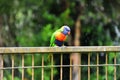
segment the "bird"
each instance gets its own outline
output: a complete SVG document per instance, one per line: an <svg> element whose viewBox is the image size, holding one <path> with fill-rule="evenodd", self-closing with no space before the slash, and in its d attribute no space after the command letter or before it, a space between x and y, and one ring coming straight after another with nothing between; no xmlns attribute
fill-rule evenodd
<svg viewBox="0 0 120 80"><path fill-rule="evenodd" d="M54 32L53 33L50 40L50 47L60 47L64 46L65 48L64 43L66 40L68 36L69 34L70 36L70 27L66 25L65 25L63 26L62 27L58 29ZM52 64L57 65L61 64L60 63L60 54L52 54L52 53L48 56L48 60L51 62L53 59L54 61L54 63ZM55 76L57 79L57 80L60 78L56 76L59 76L60 70L59 72L60 68L58 67L55 69L58 73L55 74Z"/></svg>
<svg viewBox="0 0 120 80"><path fill-rule="evenodd" d="M64 46L64 42L66 41L68 35L70 35L70 31L71 31L69 26L65 25L63 26L59 29L54 32L51 37L50 42L50 46L52 47L57 46L62 47L60 46Z"/></svg>

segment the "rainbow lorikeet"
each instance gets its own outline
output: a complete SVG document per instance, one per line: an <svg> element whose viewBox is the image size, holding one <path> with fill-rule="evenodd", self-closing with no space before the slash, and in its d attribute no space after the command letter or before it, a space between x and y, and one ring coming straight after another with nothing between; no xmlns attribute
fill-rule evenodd
<svg viewBox="0 0 120 80"><path fill-rule="evenodd" d="M50 44L51 47L58 46L63 46L64 44L64 42L69 34L70 34L70 30L69 26L62 26L62 27L54 32L51 37Z"/></svg>

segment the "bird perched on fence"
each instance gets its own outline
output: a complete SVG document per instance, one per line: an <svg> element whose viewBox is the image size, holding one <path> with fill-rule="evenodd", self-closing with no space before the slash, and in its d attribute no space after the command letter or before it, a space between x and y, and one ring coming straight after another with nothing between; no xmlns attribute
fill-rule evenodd
<svg viewBox="0 0 120 80"><path fill-rule="evenodd" d="M54 32L51 37L50 44L51 47L56 46L63 46L64 44L64 42L69 34L70 34L70 30L69 26L65 26L67 25L63 26L59 29Z"/></svg>

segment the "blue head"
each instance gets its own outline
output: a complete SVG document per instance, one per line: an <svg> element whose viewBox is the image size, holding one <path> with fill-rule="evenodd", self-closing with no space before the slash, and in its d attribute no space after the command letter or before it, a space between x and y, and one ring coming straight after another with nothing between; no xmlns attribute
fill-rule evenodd
<svg viewBox="0 0 120 80"><path fill-rule="evenodd" d="M70 30L69 26L62 26L63 31L62 32L63 34L68 35L70 34Z"/></svg>

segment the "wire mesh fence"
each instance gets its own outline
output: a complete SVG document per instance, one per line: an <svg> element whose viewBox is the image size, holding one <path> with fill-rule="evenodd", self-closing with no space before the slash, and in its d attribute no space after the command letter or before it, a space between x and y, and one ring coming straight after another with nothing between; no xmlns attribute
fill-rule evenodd
<svg viewBox="0 0 120 80"><path fill-rule="evenodd" d="M120 78L119 74L120 72L120 58L119 60L120 54L119 55L120 49L120 47L118 46L87 46L83 47L1 47L0 50L0 80L58 80L56 79L63 80L73 80L73 77L76 75L73 75L73 69L74 67L78 67L79 68L78 70L79 80L119 80ZM74 53L72 52L79 53L79 64L73 65L73 64L70 57L69 59L71 53ZM66 63L66 59L68 64L64 64L65 61ZM65 57L63 57L67 55L68 59ZM58 64L54 63L56 62L57 59ZM57 78L54 77L57 75Z"/></svg>

